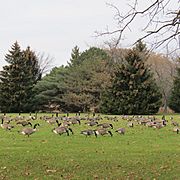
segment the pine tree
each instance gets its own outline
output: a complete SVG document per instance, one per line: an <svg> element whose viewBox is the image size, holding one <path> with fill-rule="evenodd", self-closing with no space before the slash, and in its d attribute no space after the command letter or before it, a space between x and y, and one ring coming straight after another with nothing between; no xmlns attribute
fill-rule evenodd
<svg viewBox="0 0 180 180"><path fill-rule="evenodd" d="M22 51L19 45L16 41L12 46L8 53L5 57L5 59L8 64L9 65L4 66L2 72L1 70L0 83L0 105L1 111L6 112L15 112L32 111L27 109L28 105L27 105L30 100L33 86L36 83L40 76L39 70L38 63L36 56L30 49L29 47L24 51Z"/></svg>
<svg viewBox="0 0 180 180"><path fill-rule="evenodd" d="M61 66L60 67L56 67L52 69L50 73L43 77L41 81L38 81L33 90L34 90L35 95L33 99L34 105L37 111L38 110L43 110L48 111L52 110L51 106L55 108L52 109L55 110L66 111L66 107L64 102L63 101L63 97L62 97L67 90L65 82L67 78L66 76L68 67Z"/></svg>
<svg viewBox="0 0 180 180"><path fill-rule="evenodd" d="M170 98L169 99L169 107L174 110L174 111L179 113L180 111L180 68L177 68L177 74L175 78L174 77L173 87Z"/></svg>
<svg viewBox="0 0 180 180"><path fill-rule="evenodd" d="M120 65L117 65L115 71L111 87L102 93L102 98L101 109L103 113L120 114L152 114L157 112L161 103L161 95L157 86L153 78L153 75L145 64L146 58L146 54L147 50L141 41L136 46L136 47L129 51Z"/></svg>

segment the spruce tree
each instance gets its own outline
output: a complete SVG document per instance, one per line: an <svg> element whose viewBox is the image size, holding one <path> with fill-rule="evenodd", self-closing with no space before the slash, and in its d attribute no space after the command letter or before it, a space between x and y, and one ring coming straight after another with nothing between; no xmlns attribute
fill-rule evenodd
<svg viewBox="0 0 180 180"><path fill-rule="evenodd" d="M33 89L37 81L41 80L41 76L42 76L40 68L38 61L38 59L35 53L29 48L31 47L27 47L27 49L23 51L22 50L24 65L24 69L22 66L24 76L23 77L22 85L24 86L24 90L25 94L24 97L23 106L22 110L28 112L26 111L31 111L35 110L34 107L33 98L35 95Z"/></svg>
<svg viewBox="0 0 180 180"><path fill-rule="evenodd" d="M78 46L75 46L72 50L70 61L71 62L68 62L69 67L77 66L81 64L80 55L79 49Z"/></svg>
<svg viewBox="0 0 180 180"><path fill-rule="evenodd" d="M173 87L170 98L169 99L169 107L174 110L174 111L179 113L180 111L180 68L177 68L177 74L175 78L174 77Z"/></svg>
<svg viewBox="0 0 180 180"><path fill-rule="evenodd" d="M161 95L153 77L153 75L150 70L145 64L146 58L146 51L147 53L146 46L140 41L136 46L136 47L129 51L122 62L122 63L117 65L115 69L113 80L110 88L109 88L102 93L101 101L101 110L103 113L120 114L152 114L157 112L161 104Z"/></svg>
<svg viewBox="0 0 180 180"><path fill-rule="evenodd" d="M36 83L40 76L39 70L38 63L36 56L30 49L29 47L24 51L22 51L18 43L16 42L12 45L11 49L7 55L5 57L5 61L9 64L5 66L4 66L0 76L0 105L1 111L6 112L19 112L32 111L26 107L28 107L28 105L27 105L31 98L33 85Z"/></svg>

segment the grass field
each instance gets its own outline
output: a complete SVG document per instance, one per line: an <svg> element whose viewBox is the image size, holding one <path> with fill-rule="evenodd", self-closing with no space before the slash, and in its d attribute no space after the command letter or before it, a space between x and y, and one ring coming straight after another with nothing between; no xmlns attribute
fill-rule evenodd
<svg viewBox="0 0 180 180"><path fill-rule="evenodd" d="M34 124L39 121L40 125L37 132L28 137L18 133L18 130L22 129L22 126L17 126L10 131L7 131L1 128L0 133L0 179L8 179L6 180L17 179L19 180L24 179L45 180L58 179L89 179L119 179L117 180L129 179L160 180L158 179L180 180L180 135L171 131L173 127L170 123L165 127L161 129L155 129L146 127L141 125L137 125L133 128L127 127L127 121L120 120L120 117L118 122L112 122L114 126L114 130L112 128L113 138L108 135L95 137L96 136L86 137L79 132L82 130L90 128L82 121L81 125L77 125L71 126L74 132L74 135L67 136L66 134L60 135L53 134L52 130L56 125L51 125L41 120L36 120L32 123ZM124 136L115 133L116 128L120 127L126 127L126 133ZM180 123L180 115L174 115L174 119ZM165 117L169 120L169 115ZM104 120L105 123L110 121Z"/></svg>

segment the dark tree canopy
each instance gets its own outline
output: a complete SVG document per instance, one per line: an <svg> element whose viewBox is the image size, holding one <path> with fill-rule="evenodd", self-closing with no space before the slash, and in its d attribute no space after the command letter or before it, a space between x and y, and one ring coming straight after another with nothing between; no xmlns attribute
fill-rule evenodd
<svg viewBox="0 0 180 180"><path fill-rule="evenodd" d="M36 85L35 90L37 95L35 97L37 102L41 104L37 107L44 109L44 106L53 107L62 111L76 112L81 111L88 111L91 109L98 109L100 98L100 92L106 85L109 81L108 60L108 56L104 50L97 48L93 47L81 53L79 52L78 48L73 49L72 56L69 65L66 67L55 68L51 73L43 78L41 82Z"/></svg>
<svg viewBox="0 0 180 180"><path fill-rule="evenodd" d="M65 79L67 78L67 68L66 68L63 66L59 67L56 67L52 69L50 73L43 77L42 80L37 83L33 90L35 94L33 100L36 110L42 110L46 111L53 110L57 110L61 109L61 111L66 111L66 107L65 104L62 99L63 96L66 91Z"/></svg>
<svg viewBox="0 0 180 180"><path fill-rule="evenodd" d="M22 51L18 43L16 41L12 46L8 53L5 57L6 62L9 64L5 66L4 65L3 69L0 73L0 103L1 111L6 112L29 112L30 110L30 103L32 96L32 91L33 87L40 78L41 76L39 69L38 60L34 52L30 50L30 46L25 50Z"/></svg>
<svg viewBox="0 0 180 180"><path fill-rule="evenodd" d="M170 108L172 108L174 111L179 113L180 111L180 69L178 66L177 70L177 74L174 78L173 87L171 95L169 100L169 104Z"/></svg>
<svg viewBox="0 0 180 180"><path fill-rule="evenodd" d="M140 41L133 50L129 50L122 63L117 65L116 68L111 86L111 87L102 93L102 98L101 109L103 113L120 114L152 114L157 112L161 104L161 95L157 86L154 81L153 76L149 68L145 64L146 58L145 54L146 50L144 45Z"/></svg>

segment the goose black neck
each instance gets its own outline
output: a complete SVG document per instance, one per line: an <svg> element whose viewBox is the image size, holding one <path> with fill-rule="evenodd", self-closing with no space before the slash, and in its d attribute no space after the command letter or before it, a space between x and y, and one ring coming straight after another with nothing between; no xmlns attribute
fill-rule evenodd
<svg viewBox="0 0 180 180"><path fill-rule="evenodd" d="M35 124L33 129L36 129L36 126L39 126L39 123L38 123L36 124Z"/></svg>

